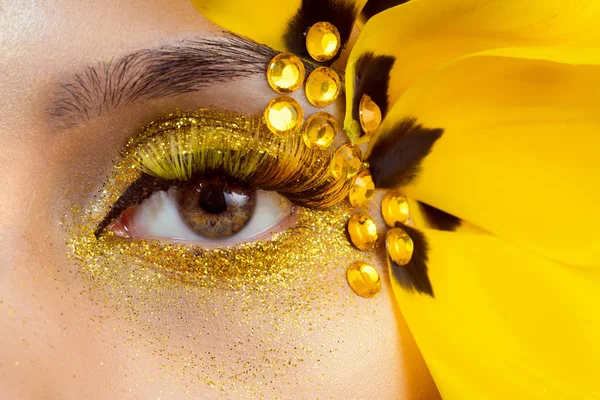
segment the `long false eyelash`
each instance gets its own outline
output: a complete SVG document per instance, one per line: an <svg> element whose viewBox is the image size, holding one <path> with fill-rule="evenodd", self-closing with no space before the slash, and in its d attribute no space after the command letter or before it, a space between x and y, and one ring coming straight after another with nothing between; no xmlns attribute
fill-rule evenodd
<svg viewBox="0 0 600 400"><path fill-rule="evenodd" d="M334 179L330 172L330 162L333 156L332 149L313 149L305 146L300 135L275 135L266 128L259 117L246 117L236 113L222 112L209 109L200 109L192 113L175 114L166 119L153 122L128 144L126 152L133 156L137 166L144 173L164 180L187 181L204 174L222 174L265 190L275 190L301 207L326 208L338 203L345 198L351 183L344 179Z"/></svg>

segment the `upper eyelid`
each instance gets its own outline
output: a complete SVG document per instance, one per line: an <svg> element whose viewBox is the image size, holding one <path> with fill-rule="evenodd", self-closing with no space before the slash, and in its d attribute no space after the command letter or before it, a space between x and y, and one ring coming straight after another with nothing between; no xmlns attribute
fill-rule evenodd
<svg viewBox="0 0 600 400"><path fill-rule="evenodd" d="M237 154L249 154L251 148L255 153L259 150L276 150L275 157L260 157L256 160L269 161L262 164L250 162L246 164L239 162L229 163L237 166L244 176L231 176L243 182L263 189L281 191L285 186L274 187L276 182L269 182L269 177L275 172L280 179L289 175L288 179L279 181L288 186L292 185L298 190L285 196L298 205L302 198L302 193L297 186L298 174L293 171L304 171L303 175L311 182L312 188L332 186L325 179L328 175L329 168L328 159L334 154L329 151L319 151L302 146L300 137L288 138L267 138L264 134L271 135L256 117L244 117L237 113L221 112L210 109L201 109L190 113L177 113L165 119L155 121L142 130L139 135L132 138L124 150L122 162L140 171L140 176L124 190L95 229L95 234L98 238L103 231L127 209L140 203L156 191L166 190L180 183L189 182L193 176L160 175L161 172L168 172L176 163L170 160L176 160L188 150L193 154L192 148L201 151L203 144L211 143L220 149L231 145L230 151L218 152L219 158L233 157ZM212 173L208 165L201 165L193 174L203 174L207 168ZM334 200L344 188L339 186L336 192L331 192L331 196ZM276 169L284 166L288 175L277 173ZM161 145L163 139L167 141L167 154ZM311 174L303 167L304 163L311 165ZM150 166L155 167L147 170L143 168L147 159ZM201 157L197 159L203 163L213 159ZM240 147L239 140L247 145ZM212 127L211 120L217 125ZM121 171L129 169L120 167ZM166 157L158 159L154 157Z"/></svg>
<svg viewBox="0 0 600 400"><path fill-rule="evenodd" d="M277 191L297 205L324 208L341 201L349 189L351 181L343 177L333 178L330 172L330 162L335 151L331 148L322 149L305 146L301 136L275 135L267 129L261 117L257 116L246 117L239 113L200 108L193 112L177 113L149 125L129 143L126 152L130 153L141 171L166 179L189 180L192 174L219 171L237 180L255 185L261 189Z"/></svg>

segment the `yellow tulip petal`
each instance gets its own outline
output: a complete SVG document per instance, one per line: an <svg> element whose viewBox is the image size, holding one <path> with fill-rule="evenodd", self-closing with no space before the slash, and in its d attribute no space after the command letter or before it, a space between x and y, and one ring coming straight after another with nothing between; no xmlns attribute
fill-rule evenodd
<svg viewBox="0 0 600 400"><path fill-rule="evenodd" d="M375 15L366 23L349 59L346 74L347 112L344 126L351 126L352 118L356 63L360 56L370 52L376 55L393 56L395 60L387 93L389 104L393 104L403 92L424 75L450 61L468 54L496 48L530 46L600 46L600 0L523 0L517 1L491 0L414 0Z"/></svg>
<svg viewBox="0 0 600 400"><path fill-rule="evenodd" d="M318 1L286 0L191 0L195 7L207 18L218 25L235 33L248 37L256 42L264 44L281 51L294 51L297 55L309 57L302 45L291 48L286 43L284 36L293 23L301 20L307 23L303 26L294 32L296 41L303 43L305 31L314 23L324 21L333 23L340 31L343 43L348 39L356 15L367 0Z"/></svg>
<svg viewBox="0 0 600 400"><path fill-rule="evenodd" d="M391 275L397 300L444 400L567 399L589 399L600 398L597 367L600 363L600 314L596 311L600 300L600 269L581 269L564 265L548 260L489 235L424 230L430 246L428 268L436 298L403 290Z"/></svg>
<svg viewBox="0 0 600 400"><path fill-rule="evenodd" d="M600 230L595 226L600 220L600 158L597 153L600 148L600 58L594 49L521 48L496 50L460 59L433 73L413 86L398 100L382 124L381 131L404 118L414 117L426 127L444 128L444 133L421 164L421 170L415 182L404 189L407 195L469 222L510 242L561 262L583 266L600 265Z"/></svg>
<svg viewBox="0 0 600 400"><path fill-rule="evenodd" d="M254 1L236 0L190 0L203 15L216 24L235 33L246 36L259 43L265 44L277 50L285 50L283 35L291 19L298 11L301 5L302 0L258 0Z"/></svg>

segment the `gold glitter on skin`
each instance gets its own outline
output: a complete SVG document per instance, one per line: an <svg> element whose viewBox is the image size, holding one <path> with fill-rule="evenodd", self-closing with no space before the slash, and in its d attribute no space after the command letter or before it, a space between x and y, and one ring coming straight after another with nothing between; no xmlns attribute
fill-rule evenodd
<svg viewBox="0 0 600 400"><path fill-rule="evenodd" d="M329 166L334 154L334 149L310 148L304 145L301 135L278 135L271 132L260 117L247 117L238 113L219 111L212 109L199 109L193 112L176 113L150 124L137 136L129 142L125 150L125 168L137 168L146 173L159 178L167 179L188 180L205 171L221 171L224 175L266 190L275 190L299 205L321 208L327 208L340 202L347 194L352 183L344 177L337 177L330 173Z"/></svg>
<svg viewBox="0 0 600 400"><path fill-rule="evenodd" d="M125 159L118 163L101 193L99 200L82 212L75 211L75 219L70 219L68 244L73 251L73 258L90 281L88 295L98 303L106 302L112 314L129 321L127 331L115 333L125 336L140 357L155 357L157 366L168 380L186 380L181 375L194 377L200 383L211 386L224 398L237 393L260 393L269 388L277 387L282 377L293 377L307 368L318 371L321 360L329 360L346 347L344 343L324 343L311 338L331 336L338 328L335 318L345 319L344 310L352 309L354 303L343 298L340 292L356 298L349 287L343 287L346 265L358 258L369 260L373 252L359 252L347 241L344 228L353 208L346 202L322 211L299 207L297 225L266 240L222 249L201 249L197 247L153 241L130 241L106 232L98 238L94 235L95 228L126 188L140 176L130 152ZM314 385L299 378L297 386L319 390ZM227 321L215 327L214 319ZM148 371L131 371L140 374Z"/></svg>

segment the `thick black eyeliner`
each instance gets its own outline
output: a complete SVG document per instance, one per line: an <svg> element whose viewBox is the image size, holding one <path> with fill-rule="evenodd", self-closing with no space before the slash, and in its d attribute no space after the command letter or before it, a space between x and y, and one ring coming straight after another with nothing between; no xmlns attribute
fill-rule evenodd
<svg viewBox="0 0 600 400"><path fill-rule="evenodd" d="M102 232L106 228L126 210L131 207L139 204L156 192L161 191L165 191L177 184L178 182L155 177L143 172L140 177L128 187L111 208L103 220L99 223L94 232L95 236L98 238Z"/></svg>

